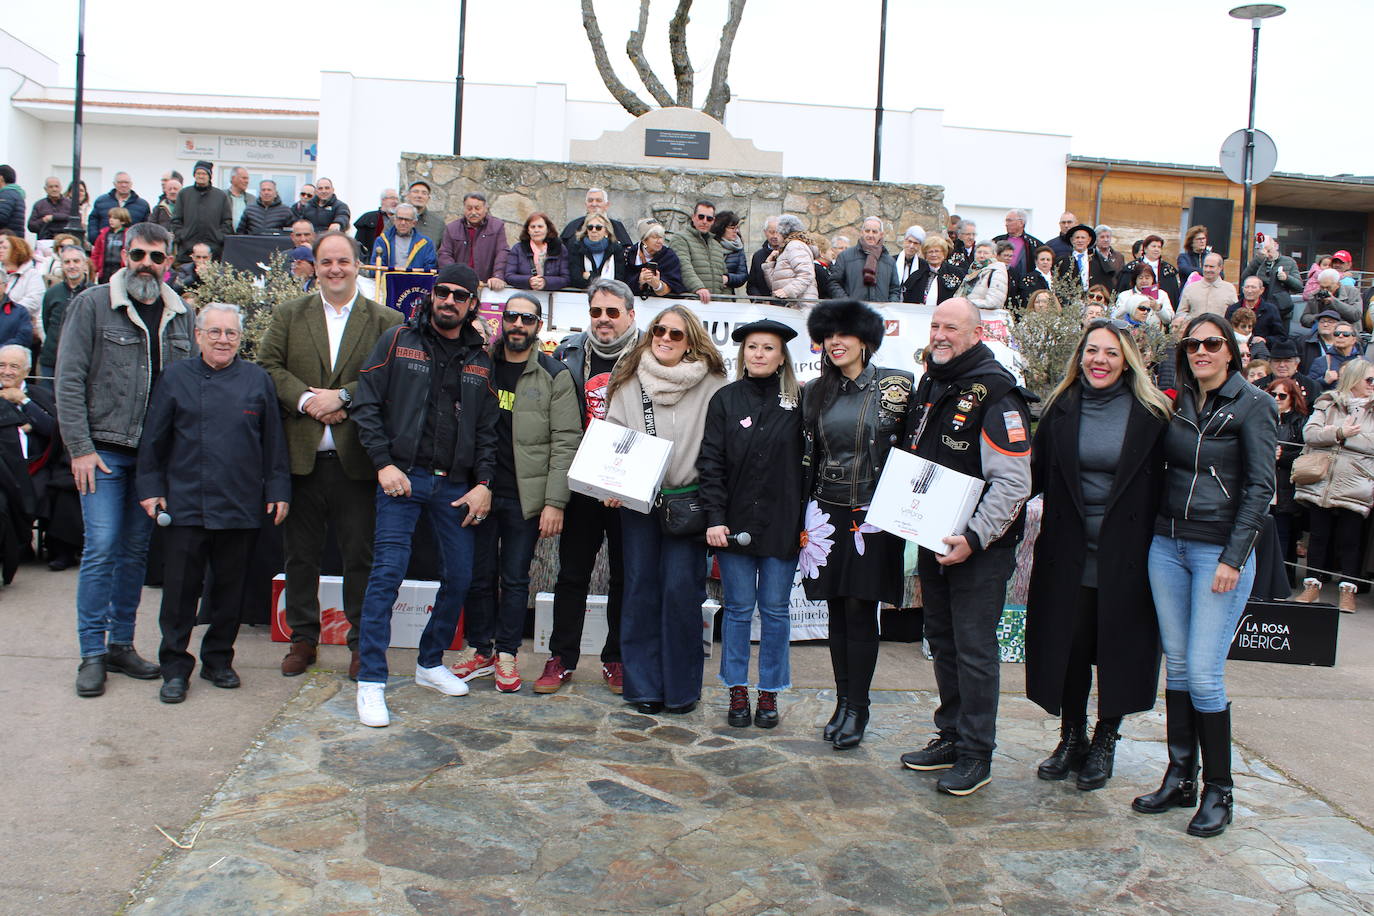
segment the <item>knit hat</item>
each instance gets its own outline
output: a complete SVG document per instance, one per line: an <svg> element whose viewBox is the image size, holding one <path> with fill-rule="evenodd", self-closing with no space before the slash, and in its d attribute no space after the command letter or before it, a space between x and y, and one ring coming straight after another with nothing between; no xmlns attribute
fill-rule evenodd
<svg viewBox="0 0 1374 916"><path fill-rule="evenodd" d="M814 343L822 344L826 338L836 334L854 335L871 351L875 352L880 348L884 335L885 323L881 314L863 302L851 299L825 301L814 307L807 319L807 330Z"/></svg>
<svg viewBox="0 0 1374 916"><path fill-rule="evenodd" d="M211 162L204 160L198 160L193 167L193 176L196 170L197 171L202 169L206 171L209 176L213 177L213 166Z"/></svg>

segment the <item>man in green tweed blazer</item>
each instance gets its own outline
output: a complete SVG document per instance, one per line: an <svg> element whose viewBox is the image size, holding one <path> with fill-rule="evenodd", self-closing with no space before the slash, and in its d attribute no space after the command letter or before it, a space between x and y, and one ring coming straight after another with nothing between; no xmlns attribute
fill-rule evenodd
<svg viewBox="0 0 1374 916"><path fill-rule="evenodd" d="M351 650L350 677L356 679L358 667L358 632L362 603L372 562L376 479L371 461L359 442L355 424L348 415L361 366L383 332L403 321L400 313L362 296L357 290L358 260L355 242L340 232L322 234L313 245L318 286L316 292L278 307L259 350L259 362L273 379L283 411L292 477L292 510L284 526L286 595L285 620L292 633L292 646L280 665L284 676L300 675L314 662L320 637L319 574L327 530L332 527L342 556L344 613L350 625L346 640Z"/></svg>

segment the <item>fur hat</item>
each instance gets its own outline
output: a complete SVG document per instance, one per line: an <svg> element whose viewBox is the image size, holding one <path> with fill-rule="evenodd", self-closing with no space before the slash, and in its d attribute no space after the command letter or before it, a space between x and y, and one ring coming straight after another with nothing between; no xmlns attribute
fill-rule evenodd
<svg viewBox="0 0 1374 916"><path fill-rule="evenodd" d="M821 345L827 337L836 334L854 335L872 352L877 352L884 337L885 323L881 314L868 305L858 300L847 299L826 301L819 304L812 309L807 321L808 332L813 342Z"/></svg>

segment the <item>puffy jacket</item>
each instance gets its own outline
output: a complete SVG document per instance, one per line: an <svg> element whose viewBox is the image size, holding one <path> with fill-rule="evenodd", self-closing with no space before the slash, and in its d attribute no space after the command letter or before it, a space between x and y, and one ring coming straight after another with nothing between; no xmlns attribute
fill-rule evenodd
<svg viewBox="0 0 1374 916"><path fill-rule="evenodd" d="M1157 534L1225 546L1219 561L1238 569L1245 565L1257 540L1275 488L1278 410L1272 397L1246 382L1240 372L1232 372L1226 382L1210 394L1200 414L1197 407L1195 382L1180 380L1176 409L1165 436L1166 478L1164 502L1154 528Z"/></svg>
<svg viewBox="0 0 1374 916"><path fill-rule="evenodd" d="M534 274L533 252L528 243L518 242L508 250L505 263L496 273L511 286L520 289L532 289L530 284ZM559 290L568 286L568 266L565 249L556 237L549 239L542 271L545 281L544 290Z"/></svg>
<svg viewBox="0 0 1374 916"><path fill-rule="evenodd" d="M0 190L0 229L8 229L20 238L24 237L26 204L23 189L11 183Z"/></svg>
<svg viewBox="0 0 1374 916"><path fill-rule="evenodd" d="M723 278L726 272L724 248L710 232L701 232L693 228L689 228L672 236L668 243L680 258L683 290L691 294L703 288L713 295L723 295L728 293Z"/></svg>
<svg viewBox="0 0 1374 916"><path fill-rule="evenodd" d="M227 194L218 188L189 186L179 192L173 211L172 230L176 240L177 262L182 263L189 261L193 245L201 243L208 244L216 258L222 252L224 237L233 233L232 205Z"/></svg>
<svg viewBox="0 0 1374 916"><path fill-rule="evenodd" d="M409 322L383 332L359 374L358 392L349 416L357 423L359 440L378 470L392 464L405 471L413 467L425 430L428 412L433 406L431 377L433 338L429 307L424 307ZM494 366L480 333L467 320L462 324L461 339L467 348L462 361L458 427L452 456L434 455L434 465L456 478L489 486L496 470L497 401L491 378Z"/></svg>
<svg viewBox="0 0 1374 916"><path fill-rule="evenodd" d="M379 263L390 269L398 269L422 271L434 271L438 269L436 248L432 241L416 232L404 264L395 263L392 252L395 247L396 231L394 225L377 238L371 249L369 261L374 264Z"/></svg>
<svg viewBox="0 0 1374 916"><path fill-rule="evenodd" d="M843 379L835 396L826 404L807 405L804 425L808 473L806 494L833 504L860 507L870 503L889 451L899 438L905 423L914 377L909 371L878 367L870 362L855 380ZM819 397L817 381L811 381L804 390L804 402ZM843 435L828 435L826 430L843 429Z"/></svg>
<svg viewBox="0 0 1374 916"><path fill-rule="evenodd" d="M337 224L341 230L346 231L350 224L351 212L348 205L335 196L326 202L315 196L308 200L299 202L290 209L296 219L309 220L318 232L325 232L332 224Z"/></svg>
<svg viewBox="0 0 1374 916"><path fill-rule="evenodd" d="M725 272L728 278L726 285L729 290L734 291L747 282L749 268L748 257L742 246L737 248L725 250Z"/></svg>
<svg viewBox="0 0 1374 916"><path fill-rule="evenodd" d="M762 269L774 296L789 299L816 299L818 294L814 265L815 255L810 245L798 239L788 239L783 248L762 262Z"/></svg>
<svg viewBox="0 0 1374 916"><path fill-rule="evenodd" d="M565 508L570 498L567 474L582 438L582 416L572 374L564 363L536 348L527 360L516 384L512 423L516 481L523 518L536 518L546 506Z"/></svg>
<svg viewBox="0 0 1374 916"><path fill-rule="evenodd" d="M29 350L33 340L33 321L27 310L0 295L0 346L17 345Z"/></svg>
<svg viewBox="0 0 1374 916"><path fill-rule="evenodd" d="M1319 397L1303 429L1304 453L1326 450L1332 454L1331 471L1323 480L1296 487L1295 499L1317 507L1346 509L1367 517L1374 498L1374 405L1368 402L1353 406L1348 395L1337 392L1327 392ZM1342 427L1353 423L1360 427L1359 434L1342 440L1337 433Z"/></svg>
<svg viewBox="0 0 1374 916"><path fill-rule="evenodd" d="M281 233L288 228L293 219L293 214L290 208L279 200L265 206L259 198L246 206L236 228L238 234L252 235Z"/></svg>
<svg viewBox="0 0 1374 916"><path fill-rule="evenodd" d="M965 273L959 292L955 295L963 295L981 309L1002 309L1006 304L1008 289L1008 274L1006 265L998 261L993 261L974 272Z"/></svg>
<svg viewBox="0 0 1374 916"><path fill-rule="evenodd" d="M136 224L149 220L151 212L150 204L131 189L129 199L122 204L116 199L114 189L96 198L91 206L87 228L87 239L93 239L98 236L101 229L108 226L108 217L111 210L122 207L130 212L131 224Z"/></svg>
<svg viewBox="0 0 1374 916"><path fill-rule="evenodd" d="M569 246L567 261L569 275L568 288L583 289L588 287L593 279L603 276L613 279L621 277L624 273L625 249L617 243L609 242L600 266L601 271L593 275L592 268L587 259L589 254L583 246L582 241L574 240Z"/></svg>

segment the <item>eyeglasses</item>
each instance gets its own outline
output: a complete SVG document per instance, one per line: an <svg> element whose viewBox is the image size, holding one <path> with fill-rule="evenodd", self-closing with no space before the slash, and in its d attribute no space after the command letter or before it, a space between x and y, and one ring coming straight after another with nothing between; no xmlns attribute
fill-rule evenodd
<svg viewBox="0 0 1374 916"><path fill-rule="evenodd" d="M536 326L540 320L540 316L534 313L505 311L502 317L505 322L513 324L517 322L527 326Z"/></svg>
<svg viewBox="0 0 1374 916"><path fill-rule="evenodd" d="M141 262L145 257L157 265L163 264L168 259L168 253L161 251L151 251L140 248L130 248L127 253L128 259L132 262Z"/></svg>
<svg viewBox="0 0 1374 916"><path fill-rule="evenodd" d="M201 331L205 336L212 340L217 340L224 339L231 342L238 340L241 336L241 331L234 329L208 328L209 329L202 328Z"/></svg>
<svg viewBox="0 0 1374 916"><path fill-rule="evenodd" d="M300 199L307 199L313 196L311 193L302 191L299 195Z"/></svg>
<svg viewBox="0 0 1374 916"><path fill-rule="evenodd" d="M1335 331L1332 336L1339 337L1353 337L1357 335L1352 331Z"/></svg>
<svg viewBox="0 0 1374 916"><path fill-rule="evenodd" d="M411 222L416 222L416 219L413 217L406 217L394 216L392 221L398 222L402 221Z"/></svg>
<svg viewBox="0 0 1374 916"><path fill-rule="evenodd" d="M471 292L462 287L439 284L433 288L433 294L435 301L440 301L451 298L457 301L465 301L471 297Z"/></svg>
<svg viewBox="0 0 1374 916"><path fill-rule="evenodd" d="M589 309L589 316L593 319L598 319L602 317L603 312L608 319L615 320L621 317L622 311L619 307L608 307L604 308L592 305Z"/></svg>
<svg viewBox="0 0 1374 916"><path fill-rule="evenodd" d="M1100 294L1088 294L1087 299L1092 302L1093 302L1106 304L1106 298Z"/></svg>
<svg viewBox="0 0 1374 916"><path fill-rule="evenodd" d="M1277 400L1288 400L1290 396L1286 392L1280 391L1272 392L1273 397Z"/></svg>
<svg viewBox="0 0 1374 916"><path fill-rule="evenodd" d="M1195 354L1201 349L1211 354L1219 353L1226 345L1225 338L1217 336L1210 336L1204 339L1190 337L1184 339L1182 343L1187 354L1191 355Z"/></svg>
<svg viewBox="0 0 1374 916"><path fill-rule="evenodd" d="M684 340L686 336L685 331L659 324L652 327L652 333L655 338L662 338L666 336L671 342L680 342Z"/></svg>

